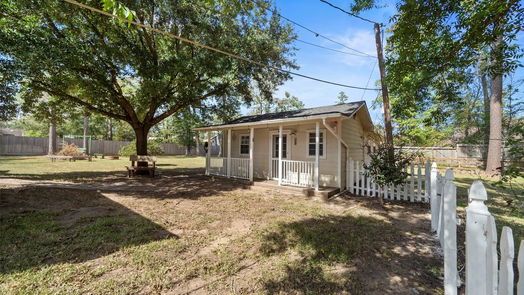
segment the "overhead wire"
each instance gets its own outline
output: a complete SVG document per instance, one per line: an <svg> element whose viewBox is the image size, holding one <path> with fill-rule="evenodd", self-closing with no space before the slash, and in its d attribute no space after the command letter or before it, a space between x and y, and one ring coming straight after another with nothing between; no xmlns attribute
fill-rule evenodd
<svg viewBox="0 0 524 295"><path fill-rule="evenodd" d="M354 17L362 20L373 24L377 24L382 25L382 24L366 18L360 16L345 10L344 9L329 2L325 0L320 0L320 2L322 2L334 8L343 12L344 13Z"/></svg>
<svg viewBox="0 0 524 295"><path fill-rule="evenodd" d="M114 18L126 23L141 27L147 30L176 39L189 44L206 49L246 62L247 62L276 71L285 73L327 84L354 89L367 90L380 90L380 88L368 88L343 84L313 77L295 72L268 65L261 62L237 55L224 50L223 50L206 45L193 40L189 39L167 32L163 31L141 23L122 17L113 14L88 5L72 0L62 0L73 5L104 15Z"/></svg>
<svg viewBox="0 0 524 295"><path fill-rule="evenodd" d="M376 61L372 67L372 70L368 79L368 80L366 84L366 88L367 88L374 72L374 70L377 64L377 63ZM362 94L361 99L361 100L363 99L366 92L366 90L365 88Z"/></svg>
<svg viewBox="0 0 524 295"><path fill-rule="evenodd" d="M310 32L314 34L316 37L320 37L331 42L339 45L345 48L367 56L376 58L377 57L350 47L345 44L338 41L334 40L315 31L303 25L284 16L277 12L274 13L276 13L282 18L287 21Z"/></svg>
<svg viewBox="0 0 524 295"><path fill-rule="evenodd" d="M336 52L350 55L359 57L374 58L376 57L374 57L365 55L357 54L349 52L336 49L320 45L306 41L299 39L295 39L295 41L299 42L313 46L324 49Z"/></svg>

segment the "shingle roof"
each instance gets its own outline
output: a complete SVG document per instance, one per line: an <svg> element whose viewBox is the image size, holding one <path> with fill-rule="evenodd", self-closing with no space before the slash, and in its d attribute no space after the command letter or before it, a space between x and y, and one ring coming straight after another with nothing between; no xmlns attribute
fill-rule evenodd
<svg viewBox="0 0 524 295"><path fill-rule="evenodd" d="M258 122L263 121L268 121L282 119L291 119L303 117L324 115L331 114L340 114L346 116L350 116L354 114L361 106L366 103L362 101L348 103L326 106L281 112L271 113L256 115L244 116L228 122L224 124L207 126L202 127L215 127L228 125L235 124L242 124Z"/></svg>

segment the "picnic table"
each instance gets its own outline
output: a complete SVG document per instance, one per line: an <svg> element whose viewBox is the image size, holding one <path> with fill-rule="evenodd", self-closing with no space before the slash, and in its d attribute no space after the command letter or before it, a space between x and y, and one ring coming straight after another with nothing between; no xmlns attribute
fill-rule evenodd
<svg viewBox="0 0 524 295"><path fill-rule="evenodd" d="M138 155L134 155L136 156L130 156L131 166L126 166L126 168L128 172L128 177L131 177L143 171L147 171L149 173L150 177L154 177L155 176L156 164L156 157L152 156Z"/></svg>
<svg viewBox="0 0 524 295"><path fill-rule="evenodd" d="M55 162L57 160L68 160L69 162L79 160L85 160L92 161L92 157L87 155L85 156L73 156L55 155L48 155L47 157L53 162Z"/></svg>

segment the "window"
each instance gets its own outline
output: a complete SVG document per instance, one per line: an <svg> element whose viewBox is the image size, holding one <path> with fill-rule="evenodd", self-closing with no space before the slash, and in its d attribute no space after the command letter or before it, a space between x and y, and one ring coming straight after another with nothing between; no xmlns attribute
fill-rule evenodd
<svg viewBox="0 0 524 295"><path fill-rule="evenodd" d="M240 154L243 155L249 154L249 153L250 135L243 135L241 136L240 137Z"/></svg>
<svg viewBox="0 0 524 295"><path fill-rule="evenodd" d="M316 132L309 132L308 151L308 156L311 157L315 157L316 155ZM319 155L320 157L324 157L324 131L319 132Z"/></svg>

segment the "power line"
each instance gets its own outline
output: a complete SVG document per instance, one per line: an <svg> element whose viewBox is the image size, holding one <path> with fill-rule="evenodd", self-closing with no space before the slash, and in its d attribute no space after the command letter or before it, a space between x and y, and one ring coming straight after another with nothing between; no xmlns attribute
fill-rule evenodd
<svg viewBox="0 0 524 295"><path fill-rule="evenodd" d="M372 76L377 63L378 62L375 62L372 68L372 70L368 79L367 84L366 82L366 87L367 88L371 79ZM363 100L364 96L366 92L366 89L362 92L361 100Z"/></svg>
<svg viewBox="0 0 524 295"><path fill-rule="evenodd" d="M187 43L219 53L239 60L251 63L277 71L324 83L348 88L365 90L365 87L353 86L329 81L286 70L262 63L258 61L243 57L237 55L226 51L209 46L183 37L148 26L126 18L115 15L110 13L78 2L73 0L62 0L79 7L114 18L126 23L135 25L143 28L181 41ZM367 88L367 90L381 90L376 88Z"/></svg>
<svg viewBox="0 0 524 295"><path fill-rule="evenodd" d="M325 39L329 41L344 47L348 49L367 56L372 57L377 57L366 53L350 47L342 43L325 36L311 29L304 26L299 23L292 20L282 15L277 12L274 12L277 14L282 18L287 21L310 32L314 34L316 37L320 37Z"/></svg>
<svg viewBox="0 0 524 295"><path fill-rule="evenodd" d="M372 58L376 58L374 57L366 55L363 55L352 53L345 51L335 49L312 43L302 40L298 39L294 40L296 41L307 44L313 46L336 52L360 57Z"/></svg>
<svg viewBox="0 0 524 295"><path fill-rule="evenodd" d="M332 7L345 13L349 15L357 18L370 23L376 24L380 24L380 23L370 20L360 16L347 11L338 6L335 5L329 2L324 0L320 0L320 2L322 2Z"/></svg>

